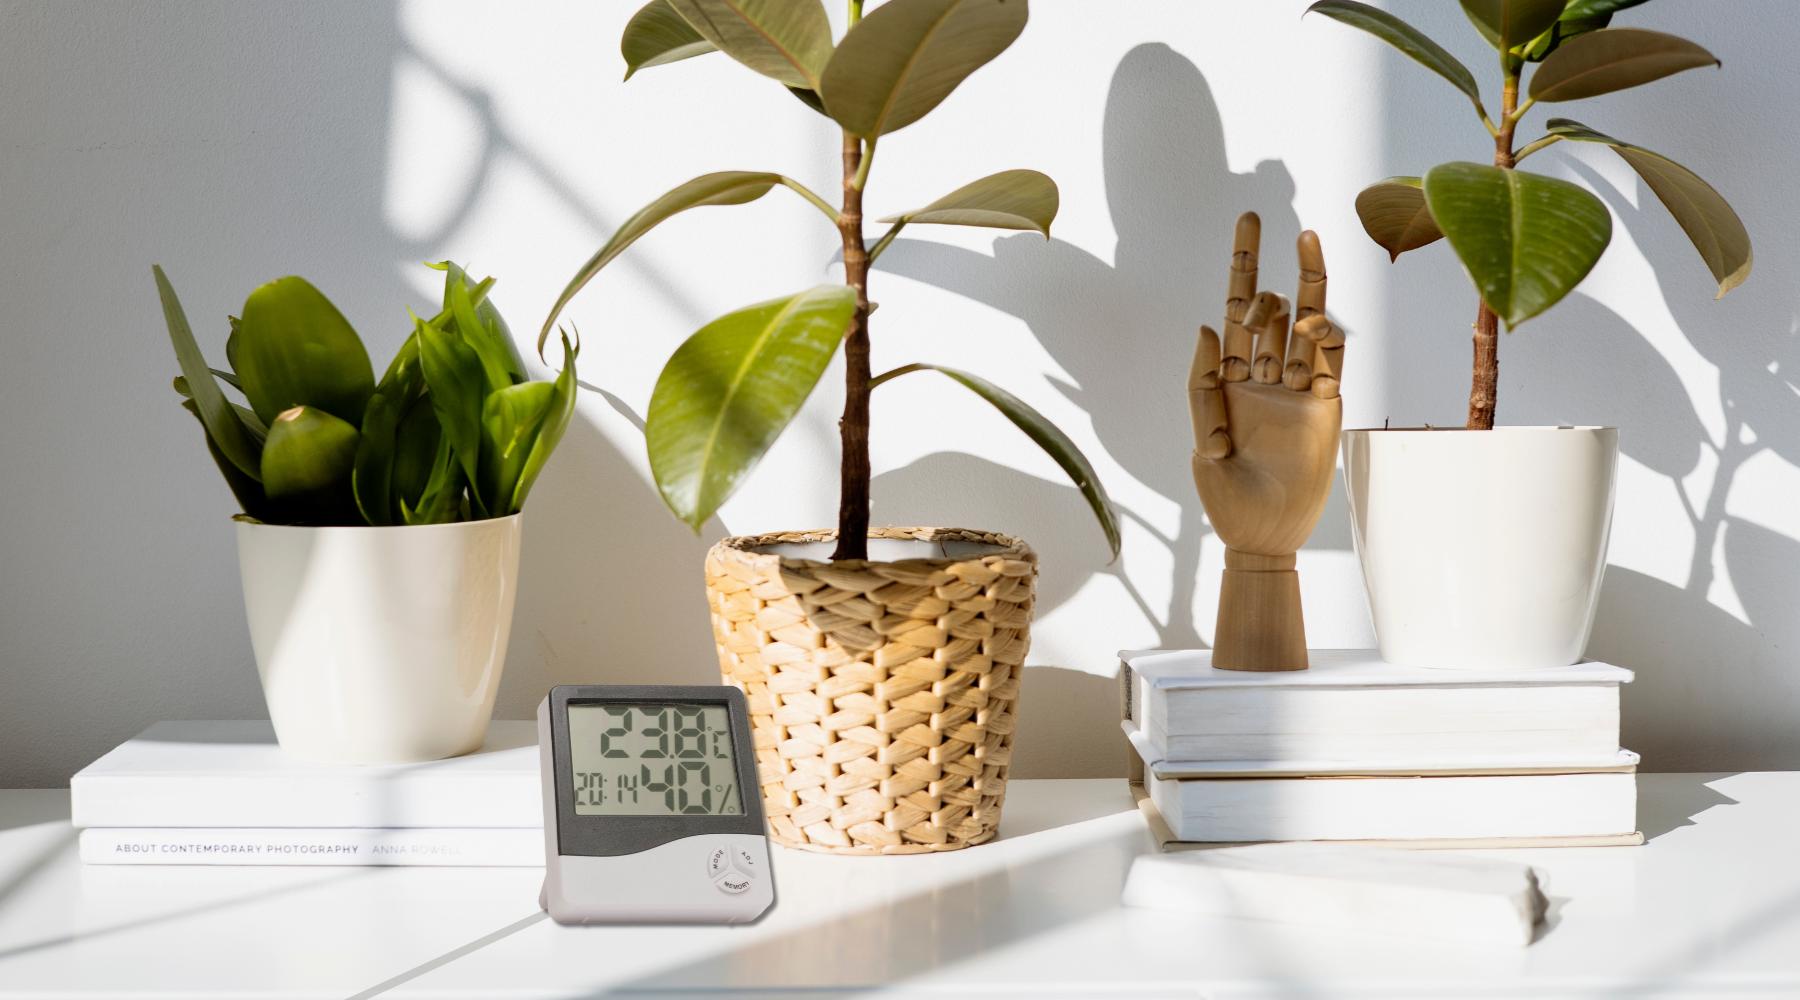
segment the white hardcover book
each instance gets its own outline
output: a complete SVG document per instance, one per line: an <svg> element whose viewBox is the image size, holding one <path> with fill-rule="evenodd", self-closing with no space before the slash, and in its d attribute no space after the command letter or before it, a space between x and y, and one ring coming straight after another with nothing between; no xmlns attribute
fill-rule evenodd
<svg viewBox="0 0 1800 1000"><path fill-rule="evenodd" d="M1187 761L1329 762L1382 759L1401 767L1422 767L1443 759L1592 758L1615 753L1618 749L1620 686L1633 678L1630 671L1600 662L1524 671L1434 671L1385 663L1373 650L1314 650L1309 670L1286 672L1223 671L1210 666L1210 651L1123 651L1126 712L1152 742L1160 759Z"/></svg>
<svg viewBox="0 0 1800 1000"><path fill-rule="evenodd" d="M544 839L541 829L523 828L408 829L330 828L311 829L275 828L106 828L86 828L79 836L80 858L86 864L268 866L449 866L526 867L544 864Z"/></svg>
<svg viewBox="0 0 1800 1000"><path fill-rule="evenodd" d="M1219 917L1281 922L1343 931L1500 946L1528 946L1548 907L1536 874L1529 866L1501 860L1426 854L1376 847L1315 844L1273 844L1217 849L1182 855L1146 855L1134 860L1122 895L1122 905Z"/></svg>
<svg viewBox="0 0 1800 1000"><path fill-rule="evenodd" d="M299 760L282 753L267 721L159 722L94 762L71 779L71 816L75 827L278 828L541 828L543 820L535 723L529 720L492 722L485 745L469 755L424 763L381 765L324 764Z"/></svg>

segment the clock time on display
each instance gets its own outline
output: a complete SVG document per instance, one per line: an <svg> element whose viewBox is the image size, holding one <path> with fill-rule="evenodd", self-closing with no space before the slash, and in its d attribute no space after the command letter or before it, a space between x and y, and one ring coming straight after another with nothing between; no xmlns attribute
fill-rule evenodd
<svg viewBox="0 0 1800 1000"><path fill-rule="evenodd" d="M602 704L571 704L567 711L575 814L583 815L741 815L743 811L727 706L720 704L610 703Z"/></svg>

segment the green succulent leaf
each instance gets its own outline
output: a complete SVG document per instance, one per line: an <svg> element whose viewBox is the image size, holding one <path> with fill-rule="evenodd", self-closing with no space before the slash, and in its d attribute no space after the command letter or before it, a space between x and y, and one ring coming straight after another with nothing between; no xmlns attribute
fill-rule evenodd
<svg viewBox="0 0 1800 1000"><path fill-rule="evenodd" d="M1530 42L1551 28L1565 12L1565 0L1461 0L1462 8L1470 20L1495 48L1504 53Z"/></svg>
<svg viewBox="0 0 1800 1000"><path fill-rule="evenodd" d="M255 480L261 477L261 445L246 428L216 383L192 333L191 328L174 290L160 266L153 266L153 272L170 338L187 387L193 393L194 411L204 427L211 446L245 477Z"/></svg>
<svg viewBox="0 0 1800 1000"><path fill-rule="evenodd" d="M1565 22L1601 16L1608 16L1615 12L1645 3L1648 0L1569 0L1561 17Z"/></svg>
<svg viewBox="0 0 1800 1000"><path fill-rule="evenodd" d="M556 389L551 382L533 381L511 386L492 393L486 399L481 417L483 440L479 466L483 495L490 497L490 515L498 517L517 512L511 504L533 444L543 427L555 401Z"/></svg>
<svg viewBox="0 0 1800 1000"><path fill-rule="evenodd" d="M1391 262L1402 253L1428 245L1442 238L1443 234L1433 219L1424 195L1421 177L1397 176L1385 179L1364 189L1355 199L1355 209L1365 230L1372 240L1389 252Z"/></svg>
<svg viewBox="0 0 1800 1000"><path fill-rule="evenodd" d="M1578 185L1536 174L1470 163L1444 163L1424 175L1423 190L1433 218L1449 240L1487 305L1512 328L1559 302L1588 274L1611 240L1611 216L1603 202Z"/></svg>
<svg viewBox="0 0 1800 1000"><path fill-rule="evenodd" d="M1471 100L1478 109L1482 107L1478 83L1470 70L1441 46L1416 28L1388 12L1354 0L1322 0L1308 8L1307 13L1318 13L1369 33L1384 41L1453 84Z"/></svg>
<svg viewBox="0 0 1800 1000"><path fill-rule="evenodd" d="M480 453L481 421L487 389L480 357L455 331L415 320L415 334L418 338L421 366L434 412L457 462L473 493L473 505L478 516L486 516L486 499L476 487L480 480L477 469Z"/></svg>
<svg viewBox="0 0 1800 1000"><path fill-rule="evenodd" d="M267 506L266 498L260 481L241 470L223 453L211 435L204 434L209 452L243 512L251 517L262 518ZM183 399L181 406L199 419L199 409L192 397Z"/></svg>
<svg viewBox="0 0 1800 1000"><path fill-rule="evenodd" d="M500 314L489 293L494 282L491 278L478 283L470 279L464 269L452 261L445 260L428 266L445 272L444 309L450 313L464 339L480 354L491 385L496 388L528 380L529 376L508 325Z"/></svg>
<svg viewBox="0 0 1800 1000"><path fill-rule="evenodd" d="M262 456L262 483L268 497L275 502L311 498L325 498L338 493L348 494L360 436L356 427L328 412L312 406L295 406L279 414L272 423Z"/></svg>
<svg viewBox="0 0 1800 1000"><path fill-rule="evenodd" d="M965 371L931 364L910 364L878 376L871 385L878 385L911 371L930 370L938 372L969 389L996 408L1058 464L1078 488L1094 513L1115 560L1120 553L1121 538L1117 515L1092 465L1074 442L1037 410L993 383Z"/></svg>
<svg viewBox="0 0 1800 1000"><path fill-rule="evenodd" d="M554 391L547 415L530 445L523 468L510 493L509 512L522 510L529 493L553 451L559 444L574 414L578 384L576 365L578 349L563 337L564 361L562 370L554 382Z"/></svg>
<svg viewBox="0 0 1800 1000"><path fill-rule="evenodd" d="M256 414L247 408L236 403L230 403L231 409L239 418L253 439L260 443L266 437L267 428ZM184 398L184 403L191 400L192 394L185 376L175 376L172 385L176 392ZM213 374L223 381L230 381L223 377L229 375L214 368Z"/></svg>
<svg viewBox="0 0 1800 1000"><path fill-rule="evenodd" d="M920 209L881 219L885 222L945 224L1040 232L1047 237L1059 206L1059 195L1056 183L1049 177L1035 170L1015 169L992 174L963 186Z"/></svg>
<svg viewBox="0 0 1800 1000"><path fill-rule="evenodd" d="M856 308L855 290L843 285L822 285L793 296L756 304L720 317L693 334L674 353L658 378L648 409L645 432L651 470L665 502L675 514L697 532L743 481L799 410L836 352Z"/></svg>
<svg viewBox="0 0 1800 1000"><path fill-rule="evenodd" d="M851 28L826 66L818 89L827 113L847 130L871 140L915 122L940 104L965 78L1006 49L1020 35L1028 18L1027 0L889 0Z"/></svg>
<svg viewBox="0 0 1800 1000"><path fill-rule="evenodd" d="M440 436L430 462L430 472L416 502L409 501L403 493L398 501L403 523L410 525L444 523L461 520L465 514L462 503L462 496L465 480L447 436Z"/></svg>
<svg viewBox="0 0 1800 1000"><path fill-rule="evenodd" d="M398 428L404 412L404 402L379 388L370 398L365 409L359 442L352 469L352 492L359 511L368 524L379 526L393 524L395 519L393 488L394 452Z"/></svg>
<svg viewBox="0 0 1800 1000"><path fill-rule="evenodd" d="M628 22L622 34L620 48L627 67L625 76L627 80L640 69L676 62L717 50L715 46L701 35L665 0L652 0L637 11Z"/></svg>
<svg viewBox="0 0 1800 1000"><path fill-rule="evenodd" d="M354 425L360 423L366 401L375 388L369 357L358 335L328 298L303 278L290 276L265 284L252 292L245 304L237 332L236 369L252 409L272 428L277 415L299 404L320 409Z"/></svg>
<svg viewBox="0 0 1800 1000"><path fill-rule="evenodd" d="M1753 249L1749 235L1741 219L1723 196L1691 170L1660 154L1604 134L1572 120L1559 118L1548 121L1548 133L1570 140L1608 145L1637 172L1683 229L1718 284L1717 297L1722 297L1747 279L1753 267Z"/></svg>
<svg viewBox="0 0 1800 1000"><path fill-rule="evenodd" d="M672 189L627 219L606 242L578 271L559 296L541 328L536 348L541 356L556 318L577 293L609 263L633 243L663 221L685 210L708 205L739 205L758 199L783 180L782 175L768 172L725 171L702 175Z"/></svg>
<svg viewBox="0 0 1800 1000"><path fill-rule="evenodd" d="M756 71L789 86L819 90L821 73L833 53L830 25L823 7L817 0L665 0L699 36L725 54Z"/></svg>
<svg viewBox="0 0 1800 1000"><path fill-rule="evenodd" d="M1532 99L1548 102L1577 100L1639 86L1688 69L1719 65L1719 60L1701 46L1677 36L1642 29L1610 28L1591 32L1569 39L1546 58L1533 75L1527 92Z"/></svg>

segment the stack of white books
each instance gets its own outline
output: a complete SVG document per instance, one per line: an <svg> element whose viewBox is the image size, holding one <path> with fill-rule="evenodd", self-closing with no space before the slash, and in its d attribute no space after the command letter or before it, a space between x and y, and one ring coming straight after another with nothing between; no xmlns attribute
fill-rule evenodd
<svg viewBox="0 0 1800 1000"><path fill-rule="evenodd" d="M1306 671L1257 673L1214 669L1207 650L1122 652L1123 726L1133 749L1133 784L1162 846L1273 841L1357 841L1419 846L1589 846L1642 843L1636 828L1635 754L1619 746L1620 692L1632 672L1598 662L1528 671L1429 670L1386 664L1374 650L1314 650Z"/></svg>
<svg viewBox="0 0 1800 1000"><path fill-rule="evenodd" d="M76 774L71 781L71 808L83 862L98 864L535 866L543 864L544 842L536 726L531 721L494 721L483 748L469 755L425 763L364 766L314 763L291 758L278 748L269 722L204 721L157 723Z"/></svg>

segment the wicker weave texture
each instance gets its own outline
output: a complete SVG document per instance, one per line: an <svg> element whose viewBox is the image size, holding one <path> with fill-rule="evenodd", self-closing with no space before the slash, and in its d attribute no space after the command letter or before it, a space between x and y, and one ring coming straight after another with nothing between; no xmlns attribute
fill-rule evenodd
<svg viewBox="0 0 1800 1000"><path fill-rule="evenodd" d="M782 557L756 550L777 543L833 541L832 531L799 532L724 539L710 550L705 564L713 625L724 679L747 693L761 788L772 838L785 845L830 853L861 855L921 853L971 847L994 837L1000 819L1035 590L1036 555L1026 544L1009 536L964 529L872 528L870 538L980 543L978 556L831 562Z"/></svg>

